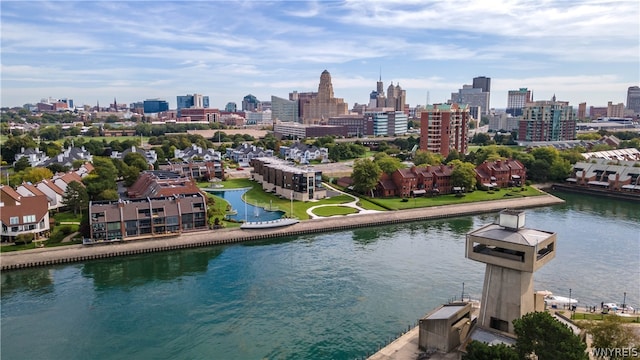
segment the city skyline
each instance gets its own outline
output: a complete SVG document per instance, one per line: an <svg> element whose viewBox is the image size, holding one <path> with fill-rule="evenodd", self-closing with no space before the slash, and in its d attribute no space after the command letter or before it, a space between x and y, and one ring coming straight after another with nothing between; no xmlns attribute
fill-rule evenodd
<svg viewBox="0 0 640 360"><path fill-rule="evenodd" d="M626 103L627 88L639 84L639 4L635 1L548 1L544 2L510 1L488 3L479 1L443 2L408 1L282 2L238 1L194 2L103 1L85 2L52 1L46 2L2 1L1 6L2 106L19 106L49 97L74 99L76 105L111 104L114 98L126 104L151 98L163 98L175 109L177 96L196 93L209 96L211 107L223 109L228 102L241 103L244 96L252 94L262 101L269 101L272 95L287 98L290 92L317 91L319 74L325 69L331 73L335 96L344 99L350 109L355 103L366 104L380 76L386 88L392 81L407 91L406 102L412 106L446 102L452 93L479 76L491 77L491 108L507 108L507 91L527 87L535 100L550 99L553 95L575 107L582 101L590 106L606 106L607 102Z"/></svg>

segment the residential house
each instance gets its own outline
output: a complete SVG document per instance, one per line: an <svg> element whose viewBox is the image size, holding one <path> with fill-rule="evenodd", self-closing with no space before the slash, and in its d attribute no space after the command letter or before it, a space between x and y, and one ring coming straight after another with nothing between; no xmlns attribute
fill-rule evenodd
<svg viewBox="0 0 640 360"><path fill-rule="evenodd" d="M257 147L248 143L244 143L233 149L226 149L226 156L233 161L244 167L250 166L251 160L255 158L273 157L274 154L273 150L267 149L266 150L260 147Z"/></svg>
<svg viewBox="0 0 640 360"><path fill-rule="evenodd" d="M297 142L292 145L288 147L286 146L280 146L280 156L286 160L291 160L298 163L303 164L308 164L312 160L319 160L324 163L324 162L328 162L328 148L319 148L315 146Z"/></svg>
<svg viewBox="0 0 640 360"><path fill-rule="evenodd" d="M88 162L92 162L92 156L83 146L79 148L77 147L71 147L64 149L62 153L55 156L41 163L39 166L46 167L53 164L59 164L63 166L72 167L74 161L79 160L83 161L84 163Z"/></svg>
<svg viewBox="0 0 640 360"><path fill-rule="evenodd" d="M90 238L95 241L106 240L157 237L163 235L179 234L183 232L207 229L207 215L206 196L199 192L189 194L185 193L176 195L126 200L94 202L90 202L89 206L90 232Z"/></svg>
<svg viewBox="0 0 640 360"><path fill-rule="evenodd" d="M520 161L513 159L507 159L505 160L498 160L491 162L486 161L475 168L477 183L487 188L501 188L514 186L519 187L526 183L526 168Z"/></svg>
<svg viewBox="0 0 640 360"><path fill-rule="evenodd" d="M451 175L453 170L453 166L443 165L435 165L437 166L415 167L398 169L390 175L384 174L381 177L376 187L376 195L384 197L394 196L403 197L413 197L424 196L430 194L448 194L452 192Z"/></svg>
<svg viewBox="0 0 640 360"><path fill-rule="evenodd" d="M196 144L192 144L192 146L187 148L183 150L175 149L174 154L174 158L184 160L182 161L188 162L196 160L213 161L220 162L222 158L222 154L214 149L204 149Z"/></svg>
<svg viewBox="0 0 640 360"><path fill-rule="evenodd" d="M15 160L14 164L23 157L27 158L31 167L36 167L50 159L47 155L39 149L27 148L22 147L20 153L15 154Z"/></svg>
<svg viewBox="0 0 640 360"><path fill-rule="evenodd" d="M566 179L567 183L574 184L578 186L618 191L640 192L640 161L617 161L613 162L605 159L593 159L592 162L579 162L573 165L573 170L571 176Z"/></svg>
<svg viewBox="0 0 640 360"><path fill-rule="evenodd" d="M45 194L49 201L49 210L52 210L60 208L64 206L63 202L63 198L65 191L56 185L53 181L48 179L44 179L35 185L38 190Z"/></svg>
<svg viewBox="0 0 640 360"><path fill-rule="evenodd" d="M131 146L131 148L128 148L121 152L115 151L111 152L111 158L123 160L127 154L132 153L137 153L143 156L149 165L149 167L151 170L158 159L156 151L152 149L146 150L135 146Z"/></svg>
<svg viewBox="0 0 640 360"><path fill-rule="evenodd" d="M168 197L174 195L200 193L200 191L193 179L170 171L154 170L149 170L143 172L132 186L128 189L127 194L129 198L133 199L157 197Z"/></svg>
<svg viewBox="0 0 640 360"><path fill-rule="evenodd" d="M160 170L168 171L180 174L181 176L185 176L194 179L203 180L207 181L215 178L224 179L224 169L220 161L189 161L191 162L170 163L159 166Z"/></svg>
<svg viewBox="0 0 640 360"><path fill-rule="evenodd" d="M0 224L2 241L13 241L17 235L32 233L36 239L48 236L50 228L48 206L48 200L46 196L41 195L27 196L22 196L10 186L0 185Z"/></svg>

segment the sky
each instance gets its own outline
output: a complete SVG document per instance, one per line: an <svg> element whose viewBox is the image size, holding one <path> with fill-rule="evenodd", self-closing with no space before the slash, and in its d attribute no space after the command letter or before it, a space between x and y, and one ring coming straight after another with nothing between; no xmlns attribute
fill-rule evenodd
<svg viewBox="0 0 640 360"><path fill-rule="evenodd" d="M380 76L386 89L391 81L406 90L407 102L411 106L445 102L465 84L471 84L475 76L491 77L491 107L506 108L508 91L526 87L532 91L534 100L547 100L554 96L575 106L584 101L589 106L606 106L608 101L626 103L627 87L640 85L640 1L560 0L476 0L304 1L49 1L43 2L2 0L0 4L1 82L1 106L21 106L47 97L73 99L77 106L84 104L105 106L115 101L127 104L152 98L166 99L172 109L176 107L176 96L196 93L209 96L211 107L222 108L230 101L240 105L245 95L252 94L262 101L269 101L272 95L287 98L290 92L317 91L320 75L325 68L331 75L335 97L342 98L352 107L354 103L366 104Z"/></svg>

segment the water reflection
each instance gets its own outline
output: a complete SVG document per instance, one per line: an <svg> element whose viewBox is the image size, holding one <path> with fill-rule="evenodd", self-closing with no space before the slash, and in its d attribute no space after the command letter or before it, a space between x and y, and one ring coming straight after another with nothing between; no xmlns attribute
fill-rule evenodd
<svg viewBox="0 0 640 360"><path fill-rule="evenodd" d="M53 291L53 283L52 268L31 268L33 269L28 269L13 271L4 271L0 274L1 292L1 297L9 296L13 294L25 291L40 294L49 293Z"/></svg>
<svg viewBox="0 0 640 360"><path fill-rule="evenodd" d="M246 189L239 189L237 190L210 190L211 193L224 199L231 205L234 214L229 214L228 217L239 221L243 221L245 220L250 222L259 221L266 221L279 219L283 216L284 212L277 210L271 212L272 206L270 203L245 203L241 196L248 190Z"/></svg>
<svg viewBox="0 0 640 360"><path fill-rule="evenodd" d="M640 221L640 211L638 211L638 202L633 200L625 201L607 201L607 199L600 196L596 196L584 194L579 194L567 192L555 191L552 194L569 202L556 207L564 212L575 210L581 212L586 212L609 217L614 217L620 219L635 221Z"/></svg>
<svg viewBox="0 0 640 360"><path fill-rule="evenodd" d="M211 248L159 253L89 262L85 263L82 269L82 273L85 277L92 278L96 289L109 289L113 287L120 287L129 288L142 285L155 280L171 280L197 273L205 273L211 260L223 253L223 246Z"/></svg>

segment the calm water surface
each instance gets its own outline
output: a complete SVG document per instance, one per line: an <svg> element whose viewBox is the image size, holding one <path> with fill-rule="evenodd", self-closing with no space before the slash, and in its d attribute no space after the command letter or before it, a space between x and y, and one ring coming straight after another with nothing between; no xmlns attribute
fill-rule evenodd
<svg viewBox="0 0 640 360"><path fill-rule="evenodd" d="M461 293L464 281L466 294L479 298L483 279L484 265L464 258L464 234L471 230L494 220L497 214L440 220L279 239L268 241L103 260L55 267L3 272L1 276L1 359L351 359L364 356L412 324L433 307ZM536 273L536 289L547 289L567 297L569 290L584 305L623 301L624 291L629 305L640 305L640 206L635 203L560 193L568 204L527 211L527 226L558 232L557 257Z"/></svg>

